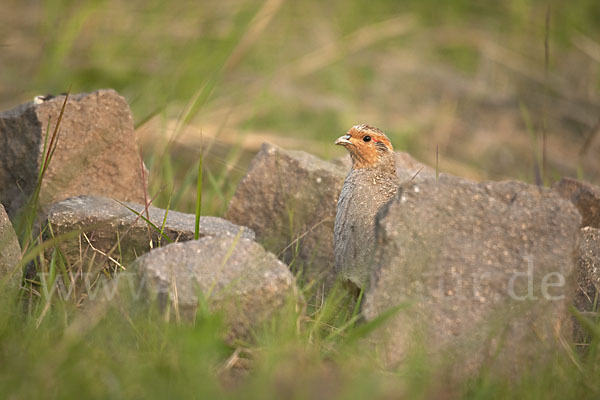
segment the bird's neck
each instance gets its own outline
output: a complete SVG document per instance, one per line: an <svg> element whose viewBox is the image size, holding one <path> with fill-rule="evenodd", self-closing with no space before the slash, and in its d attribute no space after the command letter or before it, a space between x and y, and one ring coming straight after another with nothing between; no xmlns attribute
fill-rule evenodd
<svg viewBox="0 0 600 400"><path fill-rule="evenodd" d="M395 176L396 174L396 158L394 153L390 152L379 157L375 162L370 163L366 163L360 162L363 160L352 158L352 163L353 161L352 169L355 170L372 171L378 174L384 175Z"/></svg>

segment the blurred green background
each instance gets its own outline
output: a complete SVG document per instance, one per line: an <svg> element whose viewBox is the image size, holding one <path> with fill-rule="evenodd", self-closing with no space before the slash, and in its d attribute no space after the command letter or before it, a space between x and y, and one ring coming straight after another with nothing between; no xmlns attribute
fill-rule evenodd
<svg viewBox="0 0 600 400"><path fill-rule="evenodd" d="M0 16L0 110L7 110L40 94L115 89L126 98L132 109L144 158L150 170L150 190L156 205L194 212L198 159L203 158L203 214L221 215L251 159L264 140L289 149L304 150L328 159L346 155L332 141L357 123L370 123L386 131L396 147L433 166L439 148L439 170L474 179L516 179L548 185L563 176L574 176L600 184L600 8L598 0L559 1L319 0L158 1L152 0L2 0ZM35 310L26 316L10 301L0 300L0 397L23 398L162 398L169 396L209 398L499 398L599 398L598 381L600 330L592 324L595 339L586 358L564 351L573 357L555 362L514 383L484 373L457 387L447 387L424 358L415 357L394 370L382 370L377 354L357 340L369 331L342 312L346 296L336 292L304 313L292 304L257 333L254 342L227 346L222 342L219 315L199 315L195 326L179 326L120 308L83 313L76 305L54 299L52 307Z"/></svg>
<svg viewBox="0 0 600 400"><path fill-rule="evenodd" d="M396 147L431 165L439 148L440 170L475 179L515 179L548 184L567 174L599 183L600 107L600 9L596 0L571 2L513 0L500 2L467 0L343 1L223 0L219 1L95 0L4 0L0 26L0 108L7 109L40 94L89 91L113 87L131 104L147 164L152 168L152 192L161 192L155 202L166 205L172 183L177 202L171 206L191 212L195 188L185 185L193 178L190 167L203 151L208 179L205 213L220 214L260 142L267 140L291 149L303 149L328 159L345 154L331 142L355 123L372 123L388 133Z"/></svg>

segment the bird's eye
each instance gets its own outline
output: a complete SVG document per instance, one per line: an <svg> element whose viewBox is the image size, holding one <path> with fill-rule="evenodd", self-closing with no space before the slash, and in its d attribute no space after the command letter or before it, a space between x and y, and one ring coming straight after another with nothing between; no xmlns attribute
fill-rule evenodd
<svg viewBox="0 0 600 400"><path fill-rule="evenodd" d="M365 142L369 142L371 139L371 137L367 135L368 136L363 137L363 141Z"/></svg>

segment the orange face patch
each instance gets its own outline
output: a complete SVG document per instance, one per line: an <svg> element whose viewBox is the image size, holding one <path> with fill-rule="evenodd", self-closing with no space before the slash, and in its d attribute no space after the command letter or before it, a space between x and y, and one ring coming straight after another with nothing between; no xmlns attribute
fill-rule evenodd
<svg viewBox="0 0 600 400"><path fill-rule="evenodd" d="M385 134L377 128L366 125L358 125L351 128L346 135L339 138L336 143L344 146L349 152L352 158L354 169L368 168L377 165L383 155L393 151L392 144Z"/></svg>

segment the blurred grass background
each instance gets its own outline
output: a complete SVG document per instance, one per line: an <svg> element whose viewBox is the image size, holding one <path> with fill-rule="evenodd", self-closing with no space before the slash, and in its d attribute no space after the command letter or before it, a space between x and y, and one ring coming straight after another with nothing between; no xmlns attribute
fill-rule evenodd
<svg viewBox="0 0 600 400"><path fill-rule="evenodd" d="M292 149L303 149L328 159L345 154L331 142L355 123L371 123L387 132L398 150L406 150L425 163L434 164L436 146L440 147L440 170L475 179L517 178L534 183L541 174L546 185L566 174L599 183L600 175L597 153L600 149L600 8L594 0L572 2L513 0L504 2L464 0L446 1L341 1L225 0L221 1L61 0L32 1L4 0L0 28L0 108L7 109L40 94L65 92L71 84L73 93L110 87L119 91L131 104L147 164L152 168L152 192L161 192L156 203L165 207L172 189L178 196L172 206L183 211L193 211L195 189L185 184L193 181L193 164L201 151L205 154L205 213L220 215L254 152L264 139ZM546 137L546 155L542 150L542 136ZM546 63L545 41L549 49Z"/></svg>
<svg viewBox="0 0 600 400"><path fill-rule="evenodd" d="M600 9L596 0L579 0L575 2L511 0L502 2L468 0L294 1L272 0L169 1L147 0L3 0L0 16L0 109L6 110L39 94L90 91L109 87L118 90L130 103L150 176L150 195L157 195L155 204L193 213L198 158L204 157L203 214L221 215L254 153L265 139L289 149L303 149L327 159L345 155L331 143L353 125L368 122L388 132L397 150L404 150L432 166L439 146L440 170L475 179L517 179L548 184L568 174L600 184ZM371 350L339 339L353 336L346 319L335 316L343 299L329 299L298 329L298 320L305 317L291 309L257 335L255 345L226 346L218 339L221 328L217 317L205 316L193 327L172 326L155 317L135 316L122 309L110 309L96 318L90 313L78 314L67 305L53 306L38 329L37 315L26 319L10 304L0 303L0 392L16 398L122 397L159 398L171 394L188 397L277 398L335 396L342 398L437 398L444 397L489 398L598 398L598 334L586 360L564 360L514 384L483 375L450 392L423 359L417 357L395 371L383 371ZM252 363L253 371L250 380L240 380L230 361L241 348L238 358ZM215 377L225 381L225 390Z"/></svg>

